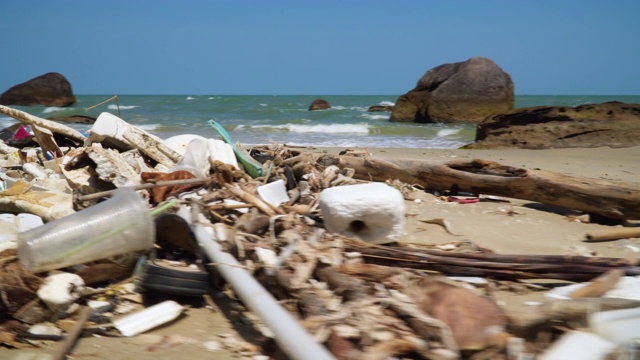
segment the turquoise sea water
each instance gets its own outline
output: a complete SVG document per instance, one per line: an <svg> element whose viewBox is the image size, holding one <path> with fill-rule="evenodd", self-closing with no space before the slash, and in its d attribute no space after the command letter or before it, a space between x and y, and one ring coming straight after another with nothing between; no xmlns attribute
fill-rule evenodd
<svg viewBox="0 0 640 360"><path fill-rule="evenodd" d="M164 95L118 95L120 115L124 120L164 139L181 134L197 134L210 138L218 138L217 133L207 124L211 118L226 127L234 141L244 146L274 143L291 145L340 147L456 148L472 142L475 137L475 124L414 124L389 122L389 112L367 112L370 105L393 105L399 95L382 95L350 96L344 95L298 96L276 95L272 96ZM76 95L78 102L71 107L15 107L33 115L45 118L52 116L75 115L86 115L97 117L102 111L118 115L118 108L115 99L91 110L84 110L109 98L113 95ZM575 106L587 103L599 103L613 100L628 103L640 103L640 96L520 95L516 97L516 108L545 105L558 106ZM326 99L332 105L331 110L307 111L313 99ZM0 114L0 129L17 122ZM79 131L88 131L91 125L69 124Z"/></svg>

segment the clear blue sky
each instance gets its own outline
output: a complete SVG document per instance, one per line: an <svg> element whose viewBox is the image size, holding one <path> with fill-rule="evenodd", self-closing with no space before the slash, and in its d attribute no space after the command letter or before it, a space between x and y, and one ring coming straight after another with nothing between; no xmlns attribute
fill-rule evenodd
<svg viewBox="0 0 640 360"><path fill-rule="evenodd" d="M76 94L220 94L300 94L313 95L402 94L413 88L421 76L432 67L478 56L489 57L513 78L517 94L640 94L640 0L505 0L495 1L367 0L283 1L277 0L179 1L147 0L108 1L78 0L0 0L0 92L46 72L60 72L70 81Z"/></svg>

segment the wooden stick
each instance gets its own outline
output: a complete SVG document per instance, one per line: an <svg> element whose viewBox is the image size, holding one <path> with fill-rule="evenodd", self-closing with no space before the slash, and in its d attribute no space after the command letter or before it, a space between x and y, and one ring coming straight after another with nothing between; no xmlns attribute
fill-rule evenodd
<svg viewBox="0 0 640 360"><path fill-rule="evenodd" d="M236 196L242 200L252 204L261 211L271 217L280 214L284 215L285 213L282 209L274 207L269 204L258 197L240 188L239 186L230 184L226 184L225 188L232 192Z"/></svg>
<svg viewBox="0 0 640 360"><path fill-rule="evenodd" d="M73 129L58 123L45 119L34 116L22 111L5 106L0 105L0 112L24 123L28 125L36 125L49 130L55 133L58 133L72 140L83 143L86 138L83 134Z"/></svg>
<svg viewBox="0 0 640 360"><path fill-rule="evenodd" d="M628 238L640 238L640 227L635 227L631 228L619 228L603 230L598 230L587 233L586 237L586 241L589 242L607 241Z"/></svg>
<svg viewBox="0 0 640 360"><path fill-rule="evenodd" d="M587 321L588 316L595 311L603 311L633 308L640 306L640 301L627 299L615 298L580 298L574 299L553 300L547 301L535 311L526 313L516 316L512 314L511 319L512 320L511 327L518 335L523 336L532 329L535 329L542 324L549 325L554 322L567 320L578 321Z"/></svg>
<svg viewBox="0 0 640 360"><path fill-rule="evenodd" d="M202 178L198 179L193 178L189 179L184 179L164 181L152 183L148 183L127 187L125 188L130 188L134 190L142 190L157 187L184 185L203 183L207 182L211 179L207 178ZM111 196L119 189L115 189L111 190L100 192L79 196L77 198L78 201L85 201L94 200Z"/></svg>
<svg viewBox="0 0 640 360"><path fill-rule="evenodd" d="M91 308L85 306L80 308L78 319L69 333L65 338L59 345L55 350L52 355L52 360L65 360L68 353L73 347L81 333L86 322L91 314Z"/></svg>
<svg viewBox="0 0 640 360"><path fill-rule="evenodd" d="M396 249L416 253L420 253L446 257L450 257L481 260L499 263L545 263L568 264L579 264L612 267L624 267L638 264L638 261L633 261L623 258L599 257L568 255L516 255L488 253L460 253L429 249L417 248L412 248L401 246ZM385 248L393 248L388 246Z"/></svg>
<svg viewBox="0 0 640 360"><path fill-rule="evenodd" d="M620 269L612 269L594 279L588 284L572 292L567 295L572 299L584 297L599 297L603 295L608 291L614 288L624 274L624 272Z"/></svg>
<svg viewBox="0 0 640 360"><path fill-rule="evenodd" d="M86 111L91 110L99 106L115 99L117 107L118 113L118 117L122 118L120 111L119 103L117 94L115 95L110 98L99 103L95 105L89 107L85 109Z"/></svg>

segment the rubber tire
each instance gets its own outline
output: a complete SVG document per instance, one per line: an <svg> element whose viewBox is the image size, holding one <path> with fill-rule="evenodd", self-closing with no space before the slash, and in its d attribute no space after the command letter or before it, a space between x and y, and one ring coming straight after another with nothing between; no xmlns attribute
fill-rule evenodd
<svg viewBox="0 0 640 360"><path fill-rule="evenodd" d="M142 280L141 284L145 289L157 292L171 294L187 296L200 296L209 293L211 287L209 273L202 271L181 271L163 267L150 263Z"/></svg>
<svg viewBox="0 0 640 360"><path fill-rule="evenodd" d="M142 285L145 289L157 292L181 295L188 295L192 296L199 295L203 295L208 293L210 287L208 282L197 281L175 278L151 275L144 278Z"/></svg>

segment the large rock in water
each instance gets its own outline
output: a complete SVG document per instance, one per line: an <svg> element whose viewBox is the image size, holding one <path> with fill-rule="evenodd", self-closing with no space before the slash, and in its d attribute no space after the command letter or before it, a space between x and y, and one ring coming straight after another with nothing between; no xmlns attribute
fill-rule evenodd
<svg viewBox="0 0 640 360"><path fill-rule="evenodd" d="M518 109L510 112L489 117L477 125L476 143L468 145L465 148L492 148L513 147L529 149L565 148L576 147L610 147L615 148L635 146L640 145L640 104L627 104L619 102L607 102L599 104L587 104L574 107L561 106L547 107L533 107Z"/></svg>
<svg viewBox="0 0 640 360"><path fill-rule="evenodd" d="M0 97L0 104L5 105L30 106L38 105L49 106L69 106L75 103L76 99L72 91L71 85L64 76L58 73L52 72L37 77L26 82L14 86L5 92Z"/></svg>
<svg viewBox="0 0 640 360"><path fill-rule="evenodd" d="M511 77L491 60L483 57L475 57L463 62L440 65L430 70L419 80L417 85L414 89L399 97L389 120L397 122L444 123L465 121L470 122L479 122L489 115L507 112L514 109L515 102L514 87Z"/></svg>
<svg viewBox="0 0 640 360"><path fill-rule="evenodd" d="M310 105L308 109L309 111L318 110L330 109L331 107L329 103L326 100L322 99L315 99Z"/></svg>

